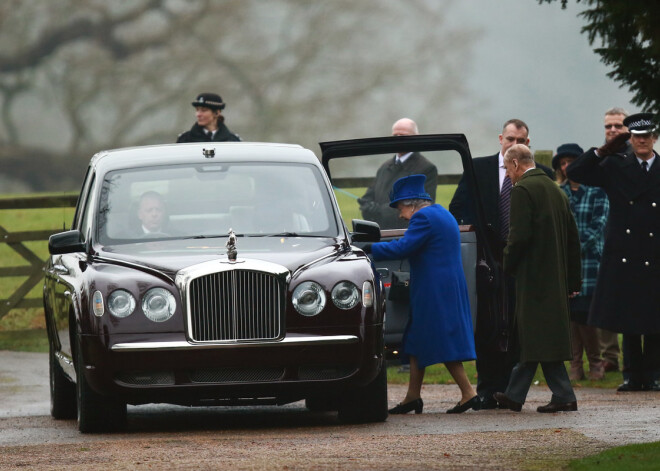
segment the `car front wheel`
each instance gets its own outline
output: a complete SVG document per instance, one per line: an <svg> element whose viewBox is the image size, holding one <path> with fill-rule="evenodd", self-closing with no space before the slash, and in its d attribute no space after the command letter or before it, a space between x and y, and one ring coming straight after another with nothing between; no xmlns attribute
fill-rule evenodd
<svg viewBox="0 0 660 471"><path fill-rule="evenodd" d="M77 335L76 350L76 387L78 428L81 433L97 433L118 431L125 428L127 415L126 404L101 395L94 391L89 385L85 379L81 348L80 337Z"/></svg>
<svg viewBox="0 0 660 471"><path fill-rule="evenodd" d="M370 383L349 393L344 395L341 399L338 411L338 416L339 420L345 423L356 423L379 422L385 421L388 415L387 384L387 375L385 361L383 361L380 371L374 380Z"/></svg>
<svg viewBox="0 0 660 471"><path fill-rule="evenodd" d="M55 419L60 420L72 419L76 417L76 391L74 383L67 378L62 369L55 355L55 350L51 342L49 353L49 372L51 416Z"/></svg>

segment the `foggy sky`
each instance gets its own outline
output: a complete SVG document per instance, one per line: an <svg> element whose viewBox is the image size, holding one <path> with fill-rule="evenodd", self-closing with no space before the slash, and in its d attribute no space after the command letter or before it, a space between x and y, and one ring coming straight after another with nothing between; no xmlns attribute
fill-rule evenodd
<svg viewBox="0 0 660 471"><path fill-rule="evenodd" d="M537 150L555 150L561 143L576 142L584 148L600 145L604 139L603 120L604 111L615 106L623 107L630 113L641 111L629 102L633 94L605 75L611 70L600 62L600 56L592 51L599 43L590 46L586 35L579 32L585 21L575 15L585 7L571 0L564 11L559 2L541 5L535 0L466 0L455 4L449 13L453 24L462 23L471 28L482 28L472 53L472 73L466 80L476 102L484 100L486 104L475 108L466 103L464 109L467 116L474 108L480 119L493 126L491 130L478 125L472 125L465 115L454 121L461 124L462 130L451 127L452 122L436 132L461 132L467 135L473 156L493 154L498 150L497 137L504 121L514 117L524 120L530 127L530 145Z"/></svg>

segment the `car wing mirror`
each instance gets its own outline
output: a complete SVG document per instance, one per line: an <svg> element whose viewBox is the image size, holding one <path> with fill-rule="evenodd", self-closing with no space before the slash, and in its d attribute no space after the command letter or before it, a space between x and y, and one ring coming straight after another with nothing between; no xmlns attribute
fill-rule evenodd
<svg viewBox="0 0 660 471"><path fill-rule="evenodd" d="M85 252L85 245L81 232L77 230L71 230L65 232L54 234L49 237L48 248L51 255L72 253L79 252Z"/></svg>
<svg viewBox="0 0 660 471"><path fill-rule="evenodd" d="M377 222L356 219L352 219L353 232L351 232L351 237L354 242L377 242L381 240L380 228Z"/></svg>

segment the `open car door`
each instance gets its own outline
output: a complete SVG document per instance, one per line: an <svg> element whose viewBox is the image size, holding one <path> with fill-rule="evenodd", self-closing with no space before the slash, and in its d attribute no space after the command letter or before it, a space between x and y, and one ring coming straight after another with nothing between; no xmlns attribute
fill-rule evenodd
<svg viewBox="0 0 660 471"><path fill-rule="evenodd" d="M394 177L400 177L405 164L399 169L393 168L395 154L409 155L418 160L420 153L424 161L424 170L431 185L426 188L436 202L448 209L460 179L464 175L476 220L474 225L459 225L461 236L461 251L472 311L473 326L477 326L477 308L481 319L487 316L489 327L501 348L506 348L508 327L503 290L504 277L494 255L502 247L497 247L486 226L484 212L475 182L472 159L466 137L461 134L438 134L434 135L395 136L327 142L320 143L323 165L331 181L345 225L354 229L356 220L369 220L379 224L382 242L402 237L408 222L397 218L398 211L388 207L388 201L383 201L383 180L387 181L386 195L390 192ZM407 301L389 299L393 272L409 272L407 260L375 262L388 296L386 311L385 334L386 351L390 360L398 356L409 313L409 305ZM407 165L415 171L407 174L420 173L422 167ZM364 245L354 240L354 246Z"/></svg>

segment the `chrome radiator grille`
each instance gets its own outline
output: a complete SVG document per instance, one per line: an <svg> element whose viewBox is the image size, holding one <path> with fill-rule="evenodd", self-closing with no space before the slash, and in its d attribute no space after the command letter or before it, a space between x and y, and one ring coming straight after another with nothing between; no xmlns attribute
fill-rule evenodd
<svg viewBox="0 0 660 471"><path fill-rule="evenodd" d="M203 276L192 280L189 287L190 329L189 334L194 341L228 341L277 339L282 335L285 300L285 284L280 282L277 277L269 273L246 270L231 270Z"/></svg>

